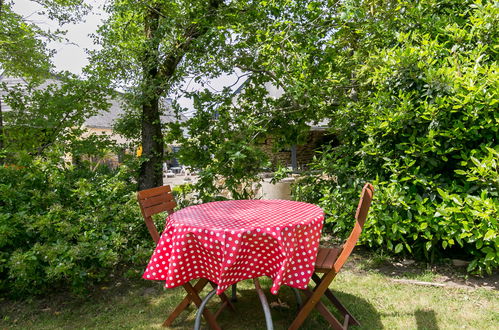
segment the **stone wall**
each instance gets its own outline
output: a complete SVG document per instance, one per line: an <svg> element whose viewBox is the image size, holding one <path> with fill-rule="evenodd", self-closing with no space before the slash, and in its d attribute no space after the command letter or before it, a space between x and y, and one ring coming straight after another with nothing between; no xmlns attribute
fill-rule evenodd
<svg viewBox="0 0 499 330"><path fill-rule="evenodd" d="M315 151L321 146L325 139L326 133L325 131L310 131L306 143L297 146L297 160L298 168L302 168L307 166L312 161ZM273 151L275 138L269 136L264 142L260 144L261 149L266 153L274 166L280 165L285 166L291 166L291 151L287 150Z"/></svg>
<svg viewBox="0 0 499 330"><path fill-rule="evenodd" d="M273 150L275 142L275 138L269 137L262 143L258 145L265 153L269 158L271 162L274 166L281 165L286 166L291 164L291 150L281 150L277 152Z"/></svg>

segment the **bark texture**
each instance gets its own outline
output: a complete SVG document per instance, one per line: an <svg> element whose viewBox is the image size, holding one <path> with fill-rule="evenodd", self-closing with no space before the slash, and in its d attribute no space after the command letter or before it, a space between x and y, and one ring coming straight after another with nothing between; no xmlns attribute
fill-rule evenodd
<svg viewBox="0 0 499 330"><path fill-rule="evenodd" d="M150 8L145 21L144 30L145 36L148 44L144 51L142 66L143 70L143 78L142 112L141 123L142 131L141 135L143 152L142 156L144 160L141 165L139 175L139 190L147 189L163 185L163 180L162 165L164 153L164 145L161 127L159 103L161 92L159 89L159 71L160 61L158 55L158 51L160 40L158 35L159 19L159 11L155 8Z"/></svg>

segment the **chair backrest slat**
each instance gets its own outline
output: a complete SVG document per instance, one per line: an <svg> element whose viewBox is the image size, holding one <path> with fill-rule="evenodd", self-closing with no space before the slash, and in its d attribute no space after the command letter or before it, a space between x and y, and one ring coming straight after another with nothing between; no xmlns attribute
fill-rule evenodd
<svg viewBox="0 0 499 330"><path fill-rule="evenodd" d="M356 244L359 238L366 220L368 213L373 197L374 191L374 187L370 183L366 183L363 188L358 206L356 211L354 228L353 229L344 245L340 254L334 265L334 270L337 274L350 255Z"/></svg>
<svg viewBox="0 0 499 330"><path fill-rule="evenodd" d="M144 199L146 199L155 196L171 192L171 189L169 185L165 185L165 186L156 187L140 191L138 193L139 198Z"/></svg>
<svg viewBox="0 0 499 330"><path fill-rule="evenodd" d="M153 196L149 198L145 199L142 200L142 204L144 208L148 208L154 206L164 203L167 203L175 200L172 194L165 193L167 194L164 194Z"/></svg>
<svg viewBox="0 0 499 330"><path fill-rule="evenodd" d="M158 244L160 236L151 216L165 211L169 214L172 214L176 205L170 186L166 186L162 186L140 191L137 194L137 198L147 227L153 240Z"/></svg>
<svg viewBox="0 0 499 330"><path fill-rule="evenodd" d="M177 205L175 201L169 201L171 202L166 202L156 205L151 206L144 209L144 213L146 217L149 217L153 215L157 214L161 212L165 212L165 210L169 214L173 213L173 210L176 206Z"/></svg>

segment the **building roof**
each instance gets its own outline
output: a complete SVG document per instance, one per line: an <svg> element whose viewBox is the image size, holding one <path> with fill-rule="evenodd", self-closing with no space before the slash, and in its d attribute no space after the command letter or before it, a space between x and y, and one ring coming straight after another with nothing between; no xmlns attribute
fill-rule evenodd
<svg viewBox="0 0 499 330"><path fill-rule="evenodd" d="M84 127L106 129L112 129L114 122L124 114L125 102L120 96L108 100L111 104L110 108L106 111L102 111L98 114L88 118L84 123ZM181 114L179 118L173 113L171 103L172 103L171 99L166 98L163 104L165 114L161 116L161 122L166 123L180 121L185 121L186 117ZM8 87L18 85L25 86L28 84L27 79L15 77L5 76L0 73L0 82L4 82ZM58 83L58 79L47 79L44 83L39 86L40 89L45 87L50 84ZM2 111L6 112L10 111L10 107L2 101ZM0 89L0 97L3 93Z"/></svg>
<svg viewBox="0 0 499 330"><path fill-rule="evenodd" d="M110 100L111 105L108 111L103 111L96 115L91 117L86 120L84 125L87 127L96 128L104 128L111 129L114 121L120 117L124 112L125 105L123 100L118 97ZM171 99L166 99L164 103L165 110L165 114L160 116L162 122L165 123L180 121L184 121L186 116L180 115L180 118L177 118L173 112L171 106Z"/></svg>

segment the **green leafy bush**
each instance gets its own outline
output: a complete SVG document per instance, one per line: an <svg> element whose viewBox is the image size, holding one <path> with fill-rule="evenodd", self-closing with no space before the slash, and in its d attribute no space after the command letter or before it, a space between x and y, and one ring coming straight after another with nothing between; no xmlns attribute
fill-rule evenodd
<svg viewBox="0 0 499 330"><path fill-rule="evenodd" d="M488 149L488 153L481 159L474 158L473 165L461 173L466 177L458 184L456 180L450 184L430 182L423 180L408 181L396 174L392 174L389 180L374 179L375 194L369 217L359 243L375 249L381 249L397 254L407 254L415 258L432 262L444 258L459 258L470 260L468 271L479 274L499 268L499 209L498 196L499 192L498 157L499 153L493 149ZM346 238L353 226L353 218L362 186L364 182L359 179L350 179L327 176L310 175L305 177L293 186L294 199L316 203L321 206L327 215L326 228L339 238ZM477 181L481 182L481 189L476 185L468 185ZM331 154L326 153L323 158L330 158ZM320 166L318 160L316 166Z"/></svg>
<svg viewBox="0 0 499 330"><path fill-rule="evenodd" d="M468 271L477 273L490 272L499 266L498 222L499 214L498 138L499 132L497 47L494 48L492 40L497 40L499 30L492 22L498 14L498 8L491 2L450 2L442 7L432 2L422 2L417 6L406 6L401 2L399 21L431 19L408 32L401 26L390 46L373 50L355 69L355 76L361 86L356 101L340 106L331 122L331 130L337 135L340 145L324 152L313 164L313 169L327 175L306 178L295 190L296 197L321 204L328 214L332 229L341 235L349 231L362 180L372 180L376 189L372 212L360 241L376 249L382 248L397 253L405 253L432 261L442 257L456 257L470 260Z"/></svg>
<svg viewBox="0 0 499 330"><path fill-rule="evenodd" d="M135 198L136 184L129 179L133 176L125 165L114 171L106 167L92 168L81 163L78 167L65 164L61 161L34 159L29 158L15 166L0 166L0 292L16 296L41 293L50 289L71 286L76 292L107 278L123 265L144 265L152 250L153 244L145 227Z"/></svg>

